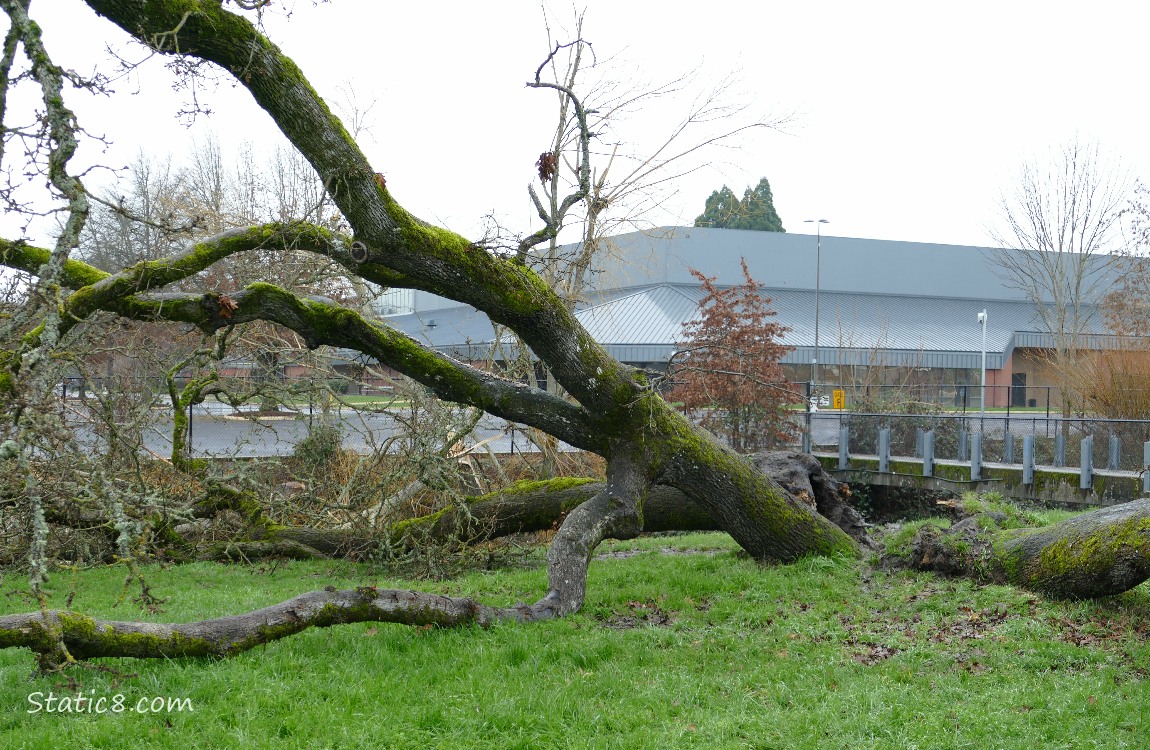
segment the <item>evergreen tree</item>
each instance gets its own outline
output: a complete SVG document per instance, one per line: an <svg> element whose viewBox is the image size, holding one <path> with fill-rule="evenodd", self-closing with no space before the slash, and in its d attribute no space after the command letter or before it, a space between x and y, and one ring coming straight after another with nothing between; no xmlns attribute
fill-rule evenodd
<svg viewBox="0 0 1150 750"><path fill-rule="evenodd" d="M773 195L768 181L764 176L754 189L747 187L741 202L725 184L721 190L713 192L706 202L703 214L696 218L694 225L698 227L726 228L765 231L785 232L780 218L773 204Z"/></svg>
<svg viewBox="0 0 1150 750"><path fill-rule="evenodd" d="M753 190L749 188L745 191L740 207L740 211L730 228L762 231L786 232L773 204L773 195L768 181L764 176Z"/></svg>
<svg viewBox="0 0 1150 750"><path fill-rule="evenodd" d="M738 216L741 210L741 203L730 188L724 185L721 190L714 191L706 201L704 213L695 219L694 226L699 227L729 228L732 220Z"/></svg>

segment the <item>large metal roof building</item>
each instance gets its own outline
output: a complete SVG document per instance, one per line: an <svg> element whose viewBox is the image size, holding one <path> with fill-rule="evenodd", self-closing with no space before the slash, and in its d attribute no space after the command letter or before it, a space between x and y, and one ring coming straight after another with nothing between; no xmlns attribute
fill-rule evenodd
<svg viewBox="0 0 1150 750"><path fill-rule="evenodd" d="M1007 383L1019 384L1010 360L1016 349L1051 348L1053 339L1043 332L1035 304L1003 281L990 248L793 234L690 227L665 227L613 237L577 315L596 340L622 361L657 368L666 363L682 339L683 324L696 315L703 291L691 268L716 279L718 286L731 286L743 282L740 261L745 258L751 276L763 285L780 322L789 328L782 342L795 348L782 362L795 366L810 365L815 353L816 298L818 307L820 365L825 367L883 365L950 372L950 382L978 382L968 374L981 366L982 330L976 314L987 310L987 369ZM489 359L495 333L485 315L466 305L416 291L409 300L410 313L389 317L387 322L419 340L464 359ZM1106 347L1108 338L1097 314L1089 322L1092 345Z"/></svg>

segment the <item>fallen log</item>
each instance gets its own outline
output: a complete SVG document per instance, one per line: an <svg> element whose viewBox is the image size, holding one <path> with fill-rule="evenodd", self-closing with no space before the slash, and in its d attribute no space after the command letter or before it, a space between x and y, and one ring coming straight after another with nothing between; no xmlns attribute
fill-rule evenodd
<svg viewBox="0 0 1150 750"><path fill-rule="evenodd" d="M370 552L382 544L405 546L432 543L455 543L474 544L520 533L529 533L556 529L568 513L603 490L605 484L588 479L563 478L551 480L518 482L504 489L451 506L435 513L397 522L379 534L349 528L325 529L306 527L253 527L253 540L291 541L328 556L345 556ZM840 527L863 546L870 546L865 519L849 505L849 489L824 472L818 461L803 453L773 452L751 457L759 470L768 474L791 494ZM679 490L655 484L643 500L643 532L698 531L721 530L721 525L705 510Z"/></svg>
<svg viewBox="0 0 1150 750"><path fill-rule="evenodd" d="M933 525L924 526L903 552L886 561L915 569L1015 585L1054 598L1084 599L1110 596L1129 590L1150 578L1150 497L1082 514L1062 522L1039 528L1003 528L1005 517L1000 513L981 513L967 517L945 530Z"/></svg>

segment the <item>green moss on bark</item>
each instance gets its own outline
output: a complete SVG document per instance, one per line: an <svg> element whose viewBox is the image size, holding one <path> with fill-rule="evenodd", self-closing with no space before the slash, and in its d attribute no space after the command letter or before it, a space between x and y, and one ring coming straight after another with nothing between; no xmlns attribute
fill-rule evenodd
<svg viewBox="0 0 1150 750"><path fill-rule="evenodd" d="M101 626L91 617L74 613L59 613L61 631L73 654L81 658L93 653L114 653L121 656L148 658L158 654L173 657L204 656L219 655L220 649L206 639L190 637L177 632L164 636L145 632L118 632L109 625Z"/></svg>
<svg viewBox="0 0 1150 750"><path fill-rule="evenodd" d="M1043 549L1030 577L1076 575L1084 572L1100 574L1112 569L1121 553L1135 551L1150 559L1150 519L1132 519L1122 523L1106 526L1088 535L1068 537L1048 546Z"/></svg>
<svg viewBox="0 0 1150 750"><path fill-rule="evenodd" d="M591 478L560 477L546 480L521 480L513 483L503 489L475 498L475 502L493 499L503 495L517 495L540 492L555 492L599 481Z"/></svg>

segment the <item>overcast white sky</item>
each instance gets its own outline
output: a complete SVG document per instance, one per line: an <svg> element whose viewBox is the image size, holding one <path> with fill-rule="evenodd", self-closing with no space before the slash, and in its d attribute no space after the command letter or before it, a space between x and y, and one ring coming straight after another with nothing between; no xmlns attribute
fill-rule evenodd
<svg viewBox="0 0 1150 750"><path fill-rule="evenodd" d="M726 183L738 192L768 176L783 223L792 232L807 232L806 218L827 218L826 234L866 238L986 245L996 199L1021 162L1073 138L1099 141L1134 176L1150 176L1150 150L1145 127L1145 34L1150 25L1150 2L900 2L682 3L588 0L584 33L602 59L618 55L617 76L656 83L693 70L702 84L736 72L751 111L795 115L785 132L764 132L744 139L739 150L711 153L713 164L681 180L656 219L661 224L690 224L711 191ZM550 138L553 97L523 87L547 51L542 8L532 1L393 3L347 0L316 6L309 0L281 0L276 7L293 15L268 18L269 35L298 62L322 95L338 101L340 88L353 87L359 100L379 99L363 147L392 190L411 211L473 237L479 235L483 215L494 212L509 227L533 229L526 187ZM136 151L184 153L189 140L213 129L228 143L243 138L270 144L279 136L241 89L225 87L205 95L218 114L187 129L174 121L179 104L166 71L156 64L141 79L118 84L123 94L111 100L70 97L84 124L115 142L107 155L88 150L87 159L126 164ZM34 0L32 5L61 61L84 72L107 40L132 53L121 34L76 0ZM659 113L623 124L616 134L635 153L648 153L692 102L685 97L662 104ZM572 19L571 5L547 5L557 26Z"/></svg>

